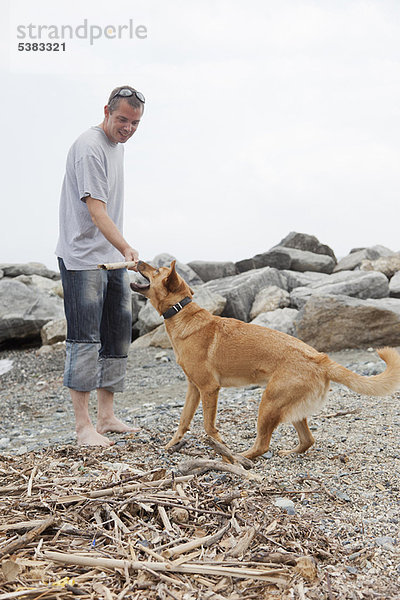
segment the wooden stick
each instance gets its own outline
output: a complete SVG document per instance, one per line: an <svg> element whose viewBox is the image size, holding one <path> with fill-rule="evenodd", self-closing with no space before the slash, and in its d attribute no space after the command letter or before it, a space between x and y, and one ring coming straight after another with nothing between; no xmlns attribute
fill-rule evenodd
<svg viewBox="0 0 400 600"><path fill-rule="evenodd" d="M226 567L218 565L186 564L170 567L166 563L150 562L132 561L120 559L113 559L93 557L49 551L43 551L40 556L53 561L71 565L93 567L99 569L111 569L109 570L129 568L133 570L140 570L144 568L148 568L158 572L177 572L187 574L197 574L257 579L280 585L285 585L288 580L287 576L281 570L277 571L272 569L258 569L235 567Z"/></svg>
<svg viewBox="0 0 400 600"><path fill-rule="evenodd" d="M49 587L37 587L39 588L34 588L17 591L6 593L0 595L0 600L12 600L12 599L30 595L33 595L41 593L45 593L49 591Z"/></svg>
<svg viewBox="0 0 400 600"><path fill-rule="evenodd" d="M44 531L49 527L53 525L56 521L56 516L51 516L51 517L41 522L40 525L29 531L22 536L6 545L0 552L0 558L8 554L11 554L17 550L28 545L32 541L38 537Z"/></svg>
<svg viewBox="0 0 400 600"><path fill-rule="evenodd" d="M164 555L170 558L192 550L201 546L207 546L219 540L225 533L229 528L230 524L227 525L216 533L195 539L188 542L168 549L164 551Z"/></svg>
<svg viewBox="0 0 400 600"><path fill-rule="evenodd" d="M240 556L246 552L250 545L257 531L255 527L250 527L239 539L236 544L232 549L228 551L227 556L236 558Z"/></svg>
<svg viewBox="0 0 400 600"><path fill-rule="evenodd" d="M112 496L121 496L129 492L137 490L142 490L149 488L167 487L175 482L185 482L192 479L194 475L184 475L186 476L172 478L162 479L154 481L142 482L125 486L123 485L91 491L87 494L81 494L66 496L61 496L54 499L58 504L69 504L79 502L86 500ZM47 499L47 501L54 500L52 499Z"/></svg>
<svg viewBox="0 0 400 600"><path fill-rule="evenodd" d="M217 452L228 459L234 464L238 464L242 465L245 469L249 469L253 467L253 461L244 457L240 455L232 454L228 447L224 444L207 435L206 437L207 441L213 448Z"/></svg>
<svg viewBox="0 0 400 600"><path fill-rule="evenodd" d="M165 509L162 505L158 505L157 508L165 529L169 535L175 533L175 532L169 519L167 513Z"/></svg>
<svg viewBox="0 0 400 600"><path fill-rule="evenodd" d="M109 263L99 264L98 267L99 269L108 270L114 270L124 268L128 268L136 267L137 265L137 261L122 261L124 262Z"/></svg>
<svg viewBox="0 0 400 600"><path fill-rule="evenodd" d="M159 578L161 580L167 583L169 583L178 587L186 589L190 589L191 588L187 584L168 576L159 573L148 567L144 567L143 570L144 570Z"/></svg>

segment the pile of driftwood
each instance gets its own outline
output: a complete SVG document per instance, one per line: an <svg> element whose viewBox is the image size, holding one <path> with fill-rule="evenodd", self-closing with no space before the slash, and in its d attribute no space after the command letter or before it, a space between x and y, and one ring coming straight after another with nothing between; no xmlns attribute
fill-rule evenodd
<svg viewBox="0 0 400 600"><path fill-rule="evenodd" d="M117 599L198 599L333 598L329 576L323 573L323 564L339 561L340 551L335 542L326 538L321 531L297 517L283 512L271 502L271 491L260 479L238 463L230 465L219 460L185 460L175 469L156 468L149 470L135 461L128 445L111 450L61 447L17 457L0 457L0 599L27 598L63 599L71 597Z"/></svg>

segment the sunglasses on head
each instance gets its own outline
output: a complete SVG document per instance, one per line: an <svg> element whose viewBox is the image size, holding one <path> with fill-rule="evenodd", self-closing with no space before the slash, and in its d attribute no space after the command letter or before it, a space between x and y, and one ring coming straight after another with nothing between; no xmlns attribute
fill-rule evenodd
<svg viewBox="0 0 400 600"><path fill-rule="evenodd" d="M112 100L117 97L129 97L135 95L138 100L143 103L145 103L145 98L143 94L141 92L127 88L122 88L122 89L113 95L110 100L109 102L110 104Z"/></svg>

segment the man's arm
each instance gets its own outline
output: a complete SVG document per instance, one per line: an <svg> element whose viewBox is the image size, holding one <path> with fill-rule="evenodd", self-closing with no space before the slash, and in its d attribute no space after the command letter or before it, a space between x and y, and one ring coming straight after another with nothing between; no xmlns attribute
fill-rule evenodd
<svg viewBox="0 0 400 600"><path fill-rule="evenodd" d="M94 224L101 232L104 236L124 257L126 261L138 261L138 252L128 244L112 220L107 213L107 207L105 203L90 196L85 199L91 217Z"/></svg>

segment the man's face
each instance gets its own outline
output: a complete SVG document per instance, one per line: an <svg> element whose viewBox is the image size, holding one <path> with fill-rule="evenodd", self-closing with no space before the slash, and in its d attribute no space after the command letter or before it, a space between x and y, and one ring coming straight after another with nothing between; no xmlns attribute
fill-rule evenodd
<svg viewBox="0 0 400 600"><path fill-rule="evenodd" d="M121 99L118 104L117 108L111 113L110 113L107 105L104 109L105 118L103 124L103 128L110 141L116 143L125 143L135 132L139 124L143 112L141 108L133 108L125 99Z"/></svg>

